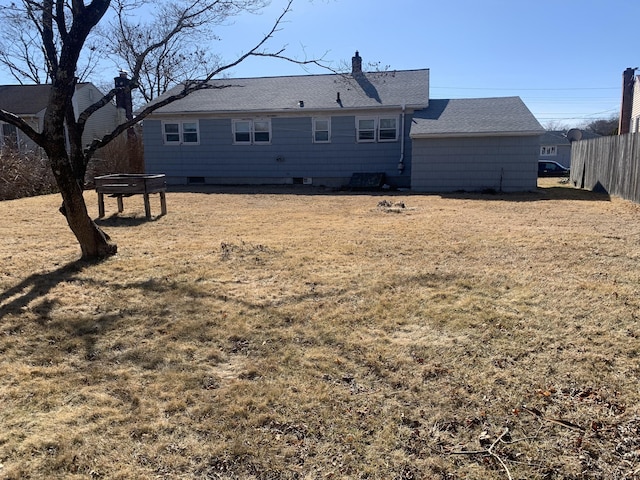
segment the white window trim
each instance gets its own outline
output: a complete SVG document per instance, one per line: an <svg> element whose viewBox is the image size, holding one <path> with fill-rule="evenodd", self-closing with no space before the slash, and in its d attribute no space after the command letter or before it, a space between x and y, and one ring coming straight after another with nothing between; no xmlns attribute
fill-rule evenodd
<svg viewBox="0 0 640 480"><path fill-rule="evenodd" d="M540 156L544 157L557 156L557 147L554 145L544 145L540 147Z"/></svg>
<svg viewBox="0 0 640 480"><path fill-rule="evenodd" d="M232 120L232 139L234 145L269 145L272 141L272 125L271 118L266 118L263 117L259 118L240 118ZM236 137L236 125L239 123L250 123L249 134L249 141L238 141ZM256 134L255 123L258 122L266 122L268 125L268 129L269 141L264 141L256 140Z"/></svg>
<svg viewBox="0 0 640 480"><path fill-rule="evenodd" d="M252 142L252 137L251 133L252 127L252 119L232 119L232 134L233 144L242 145L250 145ZM246 141L238 141L236 137L236 125L239 123L246 123L249 122L249 139Z"/></svg>
<svg viewBox="0 0 640 480"><path fill-rule="evenodd" d="M394 142L398 141L399 120L397 116L380 116L378 119L378 123L376 132L377 134L378 142ZM386 120L389 119L393 119L395 122L395 134L393 138L383 139L381 138L380 133L381 128L382 120ZM384 130L390 130L389 128Z"/></svg>
<svg viewBox="0 0 640 480"><path fill-rule="evenodd" d="M270 118L256 118L252 120L252 140L253 144L264 145L271 144L272 134L272 123ZM268 133L269 139L266 141L260 141L256 140L256 130L255 126L256 122L266 122L268 126ZM260 133L265 133L261 131Z"/></svg>
<svg viewBox="0 0 640 480"><path fill-rule="evenodd" d="M164 145L172 146L181 145L200 145L200 135L199 120L162 120L161 131ZM195 124L196 128L195 132L197 137L197 142L184 142L184 124ZM179 139L176 141L167 141L167 135L165 131L165 125L178 125L178 132L177 132Z"/></svg>
<svg viewBox="0 0 640 480"><path fill-rule="evenodd" d="M356 119L356 141L359 143L376 143L377 118L370 116L357 116ZM373 129L373 138L369 139L361 139L360 136L361 131L368 131L369 133L370 129L360 129L360 122L370 120L374 122Z"/></svg>
<svg viewBox="0 0 640 480"><path fill-rule="evenodd" d="M380 143L397 142L399 138L399 117L396 115L383 115L379 116L356 116L356 143ZM382 139L380 136L380 129L381 121L386 119L395 119L395 135L393 139ZM361 129L360 128L360 122L364 120L371 120L374 122L373 133L373 139L361 139L360 136Z"/></svg>
<svg viewBox="0 0 640 480"><path fill-rule="evenodd" d="M312 117L312 139L313 143L331 143L331 117ZM327 130L318 130L316 127L318 121L327 121ZM327 131L327 140L316 140L316 133L321 132Z"/></svg>

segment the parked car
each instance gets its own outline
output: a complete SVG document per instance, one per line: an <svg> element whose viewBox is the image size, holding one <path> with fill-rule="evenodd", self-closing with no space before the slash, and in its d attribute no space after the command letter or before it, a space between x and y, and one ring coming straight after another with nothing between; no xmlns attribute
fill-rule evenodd
<svg viewBox="0 0 640 480"><path fill-rule="evenodd" d="M564 177L569 176L570 169L554 161L538 161L538 177Z"/></svg>

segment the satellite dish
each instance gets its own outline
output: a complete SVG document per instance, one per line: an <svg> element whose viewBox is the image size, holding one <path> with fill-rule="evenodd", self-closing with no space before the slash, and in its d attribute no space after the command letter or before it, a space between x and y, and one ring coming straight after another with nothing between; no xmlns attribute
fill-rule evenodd
<svg viewBox="0 0 640 480"><path fill-rule="evenodd" d="M573 128L567 131L566 138L571 142L581 140L582 136L582 131L576 128Z"/></svg>

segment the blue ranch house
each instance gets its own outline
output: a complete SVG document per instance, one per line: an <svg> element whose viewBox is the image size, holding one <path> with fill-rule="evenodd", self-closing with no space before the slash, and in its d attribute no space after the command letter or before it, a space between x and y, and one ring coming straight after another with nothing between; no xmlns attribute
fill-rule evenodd
<svg viewBox="0 0 640 480"><path fill-rule="evenodd" d="M544 130L519 97L445 100L429 100L429 69L375 72L362 72L362 59L356 51L351 73L212 80L209 88L197 91L157 110L144 121L144 147L146 171L153 173L166 173L168 184L252 185L305 184L338 187L348 185L355 174L384 174L384 182L393 187L434 192L493 189L501 191L520 191L536 189L539 140ZM182 86L178 85L164 96L179 92Z"/></svg>

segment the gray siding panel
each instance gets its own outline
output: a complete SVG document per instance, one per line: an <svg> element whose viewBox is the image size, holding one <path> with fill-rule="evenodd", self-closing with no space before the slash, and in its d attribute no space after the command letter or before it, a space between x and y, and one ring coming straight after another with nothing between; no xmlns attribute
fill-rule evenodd
<svg viewBox="0 0 640 480"><path fill-rule="evenodd" d="M565 144L561 145L556 145L556 155L548 155L544 156L540 155L539 158L540 161L555 161L568 168L571 166L571 144Z"/></svg>
<svg viewBox="0 0 640 480"><path fill-rule="evenodd" d="M408 114L405 123L405 171L399 176L397 168L401 153L401 142L356 143L355 116L332 116L331 121L331 143L313 143L311 117L272 117L272 140L270 145L234 145L232 135L232 119L199 119L200 145L163 145L160 120L145 120L144 125L145 151L145 164L148 172L165 173L172 183L184 182L189 177L205 177L207 183L286 183L294 178L307 177L322 179L327 184L344 185L355 172L384 172L398 186L409 187L411 145L408 136L410 120Z"/></svg>
<svg viewBox="0 0 640 480"><path fill-rule="evenodd" d="M497 191L518 191L535 190L537 183L537 163L539 151L539 137L507 137L451 138L413 139L413 152L411 185L413 190L429 192L474 191L493 189Z"/></svg>

